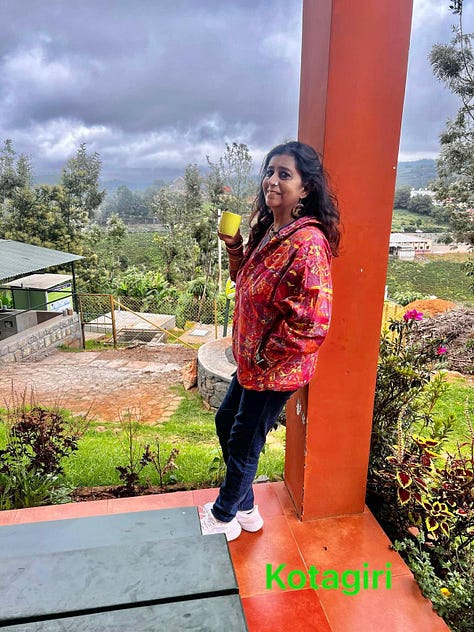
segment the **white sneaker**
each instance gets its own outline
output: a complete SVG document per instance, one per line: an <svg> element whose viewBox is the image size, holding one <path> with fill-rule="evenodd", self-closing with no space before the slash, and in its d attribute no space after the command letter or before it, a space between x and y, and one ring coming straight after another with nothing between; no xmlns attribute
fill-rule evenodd
<svg viewBox="0 0 474 632"><path fill-rule="evenodd" d="M259 530L263 527L264 521L260 514L258 509L258 505L255 505L252 510L246 511L237 511L236 518L239 523L241 528L249 532L255 532ZM203 506L206 513L210 512L211 509L214 503L212 502L208 502Z"/></svg>
<svg viewBox="0 0 474 632"><path fill-rule="evenodd" d="M255 532L261 529L264 523L263 519L260 514L258 509L258 505L255 505L252 510L248 511L237 511L236 518L242 528L243 529L250 532Z"/></svg>
<svg viewBox="0 0 474 632"><path fill-rule="evenodd" d="M239 523L235 517L229 522L222 522L215 518L210 508L212 507L213 503L207 503L204 507L204 513L200 517L202 535L205 535L223 533L225 534L228 542L237 539L241 533L242 529Z"/></svg>

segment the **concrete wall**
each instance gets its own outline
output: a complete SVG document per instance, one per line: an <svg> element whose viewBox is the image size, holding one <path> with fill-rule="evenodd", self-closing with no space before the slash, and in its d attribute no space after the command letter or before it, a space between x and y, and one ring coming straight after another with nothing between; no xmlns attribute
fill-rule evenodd
<svg viewBox="0 0 474 632"><path fill-rule="evenodd" d="M0 366L6 362L12 362L25 360L30 358L35 359L48 354L51 350L60 345L65 345L78 346L82 344L82 338L80 322L77 313L69 316L64 316L60 315L45 322L10 337L0 343Z"/></svg>

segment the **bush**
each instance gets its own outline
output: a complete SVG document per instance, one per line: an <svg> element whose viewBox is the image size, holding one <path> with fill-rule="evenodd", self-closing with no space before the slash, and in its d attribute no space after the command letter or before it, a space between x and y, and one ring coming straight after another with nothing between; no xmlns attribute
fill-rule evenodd
<svg viewBox="0 0 474 632"><path fill-rule="evenodd" d="M5 291L0 290L0 308L1 310L2 306L6 308L12 308L13 306L13 300L11 296Z"/></svg>
<svg viewBox="0 0 474 632"><path fill-rule="evenodd" d="M6 445L0 452L0 509L10 509L35 506L52 503L67 502L70 490L62 483L62 460L78 449L78 441L84 430L79 423L74 424L67 421L59 410L52 410L39 406L26 407L24 403L19 407L7 411L8 434Z"/></svg>
<svg viewBox="0 0 474 632"><path fill-rule="evenodd" d="M456 569L456 557L454 563L446 562L442 578L433 566L432 557L426 548L427 544L422 533L415 538L405 539L395 544L394 548L405 557L424 595L430 599L434 608L445 620L452 630L459 632L472 632L472 622L474 618L474 613L472 605L474 601L474 583L472 571L474 560L468 562L466 557L461 571Z"/></svg>
<svg viewBox="0 0 474 632"><path fill-rule="evenodd" d="M474 304L474 296L469 286L470 282L463 267L462 261L445 257L434 257L426 262L414 261L407 261L391 258L389 262L387 274L387 282L390 297L397 292L413 292L428 296L432 295L466 305L466 306Z"/></svg>
<svg viewBox="0 0 474 632"><path fill-rule="evenodd" d="M433 206L433 201L429 195L416 195L411 197L409 201L407 206L408 210L415 213L424 214L430 214L432 210Z"/></svg>
<svg viewBox="0 0 474 632"><path fill-rule="evenodd" d="M455 453L445 453L442 449L453 423L453 416L437 422L432 415L434 405L448 386L441 373L434 373L446 349L416 334L421 314L412 309L399 321L392 321L389 332L382 339L378 366L368 483L367 504L408 563L423 591L453 630L467 632L473 620L474 586L473 564L474 560L474 436L469 419L469 402L466 411L466 419L470 434L469 440L458 447Z"/></svg>
<svg viewBox="0 0 474 632"><path fill-rule="evenodd" d="M130 299L136 299L134 308L138 311L153 311L154 306L176 300L177 294L175 288L171 286L165 278L160 272L151 271L145 271L137 267L132 266L115 278L112 290L118 297L126 297Z"/></svg>
<svg viewBox="0 0 474 632"><path fill-rule="evenodd" d="M432 378L432 371L435 365L441 363L437 347L429 345L423 346L412 340L412 334L423 315L414 309L405 314L402 320L392 320L388 331L381 341L375 392L369 473L373 475L385 466L387 457L391 454L392 446L397 440L399 431L398 424L402 424L402 430L405 431L423 416L427 424L433 422L422 410L424 401L421 397ZM430 405L434 405L434 401L440 394L441 386L438 379L434 384ZM376 482L372 475L370 481Z"/></svg>
<svg viewBox="0 0 474 632"><path fill-rule="evenodd" d="M405 306L412 302L416 300L422 299L426 299L428 297L421 293L414 290L406 289L401 289L394 292L392 297L394 301L395 301L400 305Z"/></svg>
<svg viewBox="0 0 474 632"><path fill-rule="evenodd" d="M473 443L471 439L469 454L464 454L461 445L456 454L441 454L439 441L413 436L410 446L398 446L385 472L387 483L396 490L400 526L404 529L393 547L404 554L423 592L432 602L435 609L446 621L452 630L467 632L472 630L474 595L474 468ZM411 536L407 535L411 526Z"/></svg>
<svg viewBox="0 0 474 632"><path fill-rule="evenodd" d="M25 467L18 464L12 463L8 469L7 473L0 473L0 510L7 510L53 504L60 504L70 501L72 489L62 483L59 476L48 474L43 475L38 472L29 470Z"/></svg>

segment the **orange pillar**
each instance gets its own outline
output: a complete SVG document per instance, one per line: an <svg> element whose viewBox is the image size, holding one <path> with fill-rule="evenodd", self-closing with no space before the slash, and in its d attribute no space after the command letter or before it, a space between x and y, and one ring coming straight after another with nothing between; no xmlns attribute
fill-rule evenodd
<svg viewBox="0 0 474 632"><path fill-rule="evenodd" d="M288 406L285 482L302 520L364 511L364 503L376 372L401 121L405 85L412 7L412 0L303 0L303 37L299 127L299 139L314 146L323 156L324 164L339 201L343 225L343 238L340 256L333 263L334 297L333 320L328 338L321 350L316 374L309 386L296 394Z"/></svg>

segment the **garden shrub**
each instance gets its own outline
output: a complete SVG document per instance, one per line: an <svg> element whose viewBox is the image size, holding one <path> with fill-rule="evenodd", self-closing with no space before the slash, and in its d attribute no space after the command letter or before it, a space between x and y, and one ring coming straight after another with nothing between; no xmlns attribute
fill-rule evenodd
<svg viewBox="0 0 474 632"><path fill-rule="evenodd" d="M5 291L0 290L0 309L3 307L8 308L12 308L13 306L13 300L10 294L9 294Z"/></svg>
<svg viewBox="0 0 474 632"><path fill-rule="evenodd" d="M412 302L419 299L425 299L427 296L415 290L402 288L394 292L392 297L394 301L403 306L407 305Z"/></svg>
<svg viewBox="0 0 474 632"><path fill-rule="evenodd" d="M451 429L452 418L436 422L432 415L433 406L447 386L442 374L437 371L447 348L415 334L422 313L412 310L407 312L402 320L392 322L381 343L377 379L367 494L367 504L409 565L423 592L432 602L434 607L453 630L460 632L472 631L474 593L474 436L470 422L470 403L466 403L466 420L470 435L467 441L459 445L455 453L444 452L443 445Z"/></svg>
<svg viewBox="0 0 474 632"><path fill-rule="evenodd" d="M78 449L78 441L85 428L77 421L73 423L66 420L60 411L36 405L29 407L23 405L8 411L7 418L8 433L5 447L0 450L0 509L14 509L69 501L69 492L62 479L63 470L62 460Z"/></svg>
<svg viewBox="0 0 474 632"><path fill-rule="evenodd" d="M444 388L439 377L433 387L426 392L426 387L432 380L434 367L441 362L443 346L429 344L421 345L411 336L423 314L415 310L411 310L400 320L392 320L389 329L382 338L380 347L373 415L373 423L371 443L371 454L369 466L369 474L374 474L385 467L386 461L398 436L397 424L401 422L403 431L407 431L419 418L423 417L426 424L433 424L432 418L426 415L426 404L432 407ZM369 486L375 484L374 476L370 476ZM431 391L431 399L429 403L424 400Z"/></svg>

